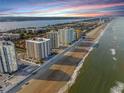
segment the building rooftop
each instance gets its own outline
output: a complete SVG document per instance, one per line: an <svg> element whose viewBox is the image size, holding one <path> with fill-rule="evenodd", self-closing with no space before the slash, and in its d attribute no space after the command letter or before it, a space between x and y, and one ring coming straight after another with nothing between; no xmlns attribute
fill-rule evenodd
<svg viewBox="0 0 124 93"><path fill-rule="evenodd" d="M10 41L6 41L2 40L4 41L0 41L0 44L5 45L13 45L15 44Z"/></svg>
<svg viewBox="0 0 124 93"><path fill-rule="evenodd" d="M51 30L53 31L47 32L50 33L57 33L59 32L55 31Z"/></svg>
<svg viewBox="0 0 124 93"><path fill-rule="evenodd" d="M27 40L26 41L26 42L30 42L39 43L45 42L50 40L51 39L43 38L33 38L35 39Z"/></svg>

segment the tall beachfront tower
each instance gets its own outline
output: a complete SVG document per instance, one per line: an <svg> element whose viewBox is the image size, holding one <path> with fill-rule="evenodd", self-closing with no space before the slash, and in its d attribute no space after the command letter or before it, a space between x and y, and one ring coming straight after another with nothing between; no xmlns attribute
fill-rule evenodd
<svg viewBox="0 0 124 93"><path fill-rule="evenodd" d="M48 33L48 38L50 39L50 43L52 44L50 44L52 49L60 48L59 47L59 35L57 31L52 31Z"/></svg>
<svg viewBox="0 0 124 93"><path fill-rule="evenodd" d="M81 30L77 29L79 30L76 30L76 38L77 40L81 38L82 33Z"/></svg>
<svg viewBox="0 0 124 93"><path fill-rule="evenodd" d="M34 60L38 60L38 61L48 57L51 53L50 43L50 39L42 38L36 38L32 40L26 40L26 45L27 57Z"/></svg>
<svg viewBox="0 0 124 93"><path fill-rule="evenodd" d="M0 72L3 73L10 73L15 72L18 68L16 57L15 49L15 45L13 43L9 41L0 41Z"/></svg>
<svg viewBox="0 0 124 93"><path fill-rule="evenodd" d="M74 41L76 40L76 36L75 29L71 28L66 28L62 29L59 29L58 33L59 31L59 39L60 43L62 46L66 46L70 44Z"/></svg>

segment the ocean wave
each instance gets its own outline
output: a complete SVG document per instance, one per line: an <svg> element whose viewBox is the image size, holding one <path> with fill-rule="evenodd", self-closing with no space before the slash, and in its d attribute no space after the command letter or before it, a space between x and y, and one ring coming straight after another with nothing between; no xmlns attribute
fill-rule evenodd
<svg viewBox="0 0 124 93"><path fill-rule="evenodd" d="M116 86L115 86L110 89L110 93L122 93L122 92L124 89L124 83L122 82L117 81L116 84Z"/></svg>

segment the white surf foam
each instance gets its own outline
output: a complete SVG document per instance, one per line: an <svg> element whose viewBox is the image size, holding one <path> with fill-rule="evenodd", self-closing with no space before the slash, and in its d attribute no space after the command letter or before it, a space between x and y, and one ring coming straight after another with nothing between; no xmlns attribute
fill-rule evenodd
<svg viewBox="0 0 124 93"><path fill-rule="evenodd" d="M124 89L124 83L122 82L117 81L116 84L116 86L115 86L110 89L110 93L122 93L122 92Z"/></svg>
<svg viewBox="0 0 124 93"><path fill-rule="evenodd" d="M115 57L112 58L114 59L112 60L117 61L117 58Z"/></svg>
<svg viewBox="0 0 124 93"><path fill-rule="evenodd" d="M113 36L115 37L112 39L117 40L117 36Z"/></svg>
<svg viewBox="0 0 124 93"><path fill-rule="evenodd" d="M112 55L116 55L116 50L114 49L110 49Z"/></svg>

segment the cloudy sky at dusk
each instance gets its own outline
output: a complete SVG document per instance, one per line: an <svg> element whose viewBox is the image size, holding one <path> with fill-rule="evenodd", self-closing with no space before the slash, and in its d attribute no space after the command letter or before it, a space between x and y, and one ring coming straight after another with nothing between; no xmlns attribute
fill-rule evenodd
<svg viewBox="0 0 124 93"><path fill-rule="evenodd" d="M55 16L60 17L58 16L71 17L75 17L73 16L80 17L89 17L102 16L119 15L124 15L124 0L0 0L0 16L27 16L48 17Z"/></svg>

